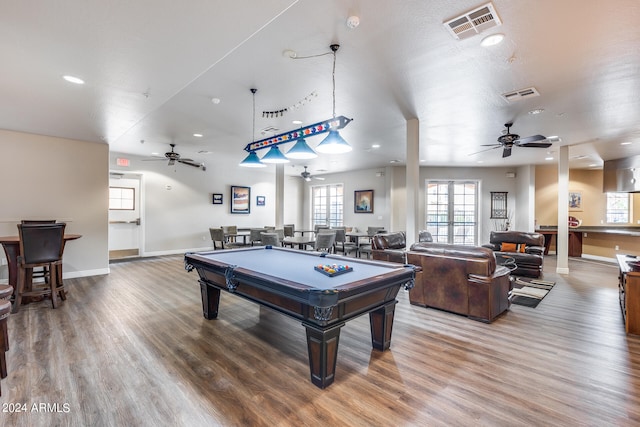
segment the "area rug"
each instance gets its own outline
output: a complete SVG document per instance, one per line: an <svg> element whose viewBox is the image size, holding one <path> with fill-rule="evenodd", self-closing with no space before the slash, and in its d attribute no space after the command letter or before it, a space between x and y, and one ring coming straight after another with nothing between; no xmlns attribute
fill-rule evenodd
<svg viewBox="0 0 640 427"><path fill-rule="evenodd" d="M512 296L511 303L535 308L549 292L555 284L555 282L529 278L516 277L513 281L513 288L511 292Z"/></svg>

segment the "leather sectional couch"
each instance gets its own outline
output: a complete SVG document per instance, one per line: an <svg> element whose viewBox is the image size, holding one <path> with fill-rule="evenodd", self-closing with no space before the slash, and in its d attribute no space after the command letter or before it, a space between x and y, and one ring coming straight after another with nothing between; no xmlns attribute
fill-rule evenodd
<svg viewBox="0 0 640 427"><path fill-rule="evenodd" d="M502 266L498 266L493 251L487 248L470 246L435 243L415 243L406 254L407 262L423 269L416 274L415 287L409 291L410 304L440 309L467 316L472 319L487 322L491 322L510 307L509 293L511 289L510 270Z"/></svg>
<svg viewBox="0 0 640 427"><path fill-rule="evenodd" d="M537 278L541 276L543 267L544 237L542 234L517 231L492 231L490 234L490 243L482 246L494 251L498 265L508 265L515 262L516 268L512 270L512 274Z"/></svg>

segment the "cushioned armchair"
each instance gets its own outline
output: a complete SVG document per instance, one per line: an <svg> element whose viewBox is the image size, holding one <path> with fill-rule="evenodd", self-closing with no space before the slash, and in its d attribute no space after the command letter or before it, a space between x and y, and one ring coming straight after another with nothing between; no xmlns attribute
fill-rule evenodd
<svg viewBox="0 0 640 427"><path fill-rule="evenodd" d="M490 249L481 247L435 243L415 243L407 253L407 262L422 268L416 275L415 287L409 291L410 304L436 308L467 316L475 320L490 322L510 307L509 294L511 290L510 269L497 265L495 255Z"/></svg>
<svg viewBox="0 0 640 427"><path fill-rule="evenodd" d="M406 236L404 232L400 231L398 232L394 232L382 234L376 234L371 238L372 250L372 256L374 260L378 260L401 263L406 263Z"/></svg>
<svg viewBox="0 0 640 427"><path fill-rule="evenodd" d="M516 268L512 270L512 274L531 277L538 277L542 274L544 246L544 238L543 234L517 231L492 231L490 235L490 243L482 246L493 250L499 265L505 265L509 266L515 262Z"/></svg>

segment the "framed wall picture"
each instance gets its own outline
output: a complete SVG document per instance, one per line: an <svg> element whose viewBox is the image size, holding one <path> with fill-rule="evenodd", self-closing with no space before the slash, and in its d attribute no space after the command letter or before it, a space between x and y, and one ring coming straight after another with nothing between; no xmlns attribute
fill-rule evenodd
<svg viewBox="0 0 640 427"><path fill-rule="evenodd" d="M354 213L373 213L374 205L374 190L355 190L354 193Z"/></svg>
<svg viewBox="0 0 640 427"><path fill-rule="evenodd" d="M569 210L572 211L582 211L582 197L581 192L577 191L569 191Z"/></svg>
<svg viewBox="0 0 640 427"><path fill-rule="evenodd" d="M217 193L213 193L212 198L212 204L223 204L223 194Z"/></svg>
<svg viewBox="0 0 640 427"><path fill-rule="evenodd" d="M265 196L257 196L256 199L256 205L259 206L265 206L266 200Z"/></svg>
<svg viewBox="0 0 640 427"><path fill-rule="evenodd" d="M236 186L231 186L231 214L246 214L250 213L250 187Z"/></svg>

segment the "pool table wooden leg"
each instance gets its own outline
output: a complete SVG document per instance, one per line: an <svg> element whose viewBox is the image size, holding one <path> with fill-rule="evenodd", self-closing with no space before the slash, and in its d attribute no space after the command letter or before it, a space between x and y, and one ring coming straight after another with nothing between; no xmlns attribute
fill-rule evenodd
<svg viewBox="0 0 640 427"><path fill-rule="evenodd" d="M201 292L203 309L203 313L204 317L208 320L217 318L218 314L219 305L220 297L220 289L208 285L204 282L200 281Z"/></svg>
<svg viewBox="0 0 640 427"><path fill-rule="evenodd" d="M390 345L395 307L398 301L394 300L385 304L380 308L369 313L370 321L372 344L373 348L379 350L383 351L389 348Z"/></svg>
<svg viewBox="0 0 640 427"><path fill-rule="evenodd" d="M306 329L310 370L312 383L318 387L323 389L334 382L340 331L344 323L338 324L327 329L322 329L310 324L303 323Z"/></svg>

